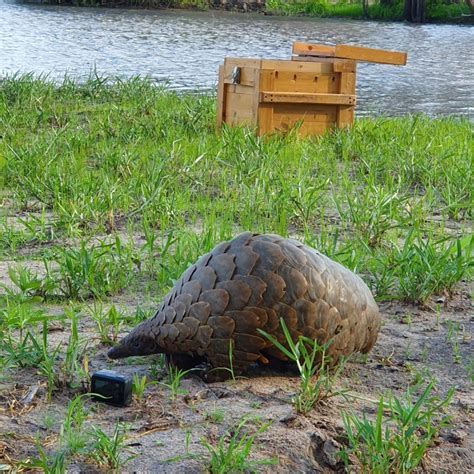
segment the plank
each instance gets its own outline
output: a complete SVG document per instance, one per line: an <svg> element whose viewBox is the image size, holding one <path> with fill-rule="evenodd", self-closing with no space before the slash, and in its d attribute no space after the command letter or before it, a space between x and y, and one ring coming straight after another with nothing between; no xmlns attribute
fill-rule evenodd
<svg viewBox="0 0 474 474"><path fill-rule="evenodd" d="M376 63L398 65L406 65L407 59L407 53L405 52L390 51L386 50L361 47L346 45L336 45L335 50L337 58L344 58Z"/></svg>
<svg viewBox="0 0 474 474"><path fill-rule="evenodd" d="M356 62L354 60L334 58L322 57L313 56L305 55L299 56L293 55L291 58L292 61L318 62L324 62L331 63L333 66L334 72L355 72L355 66Z"/></svg>
<svg viewBox="0 0 474 474"><path fill-rule="evenodd" d="M309 136L320 135L324 134L328 130L334 128L334 124L328 123L309 122L304 120L302 121L297 121L293 123L275 123L273 129L280 132L286 132L290 131L294 127L296 127L298 131L298 135L303 136Z"/></svg>
<svg viewBox="0 0 474 474"><path fill-rule="evenodd" d="M336 57L336 50L334 46L319 44L314 44L299 42L293 42L292 53L295 55L307 55L327 57Z"/></svg>
<svg viewBox="0 0 474 474"><path fill-rule="evenodd" d="M236 111L251 111L253 108L253 102L254 98L252 94L246 94L234 93L227 91L226 94L226 109L231 112Z"/></svg>
<svg viewBox="0 0 474 474"><path fill-rule="evenodd" d="M355 95L349 94L314 93L316 94L293 92L274 92L262 91L260 95L260 103L295 103L318 104L350 105L355 105Z"/></svg>
<svg viewBox="0 0 474 474"><path fill-rule="evenodd" d="M295 123L300 120L304 120L305 122L326 123L326 124L335 123L337 118L337 107L326 105L291 104L275 104L273 112L273 123Z"/></svg>
<svg viewBox="0 0 474 474"><path fill-rule="evenodd" d="M335 73L327 74L317 74L305 72L294 73L294 72L275 70L274 88L273 92L287 92L326 93L338 93L340 88L340 74Z"/></svg>
<svg viewBox="0 0 474 474"><path fill-rule="evenodd" d="M290 60L262 60L262 69L264 69L295 72L295 73L302 72L306 72L318 74L325 73L333 73L333 66L331 62L304 62L294 61Z"/></svg>
<svg viewBox="0 0 474 474"><path fill-rule="evenodd" d="M385 64L400 65L405 65L407 61L407 52L402 52L348 45L340 45L332 46L317 44L295 42L293 46L293 54L301 56L317 56L329 58L337 58L348 59Z"/></svg>
<svg viewBox="0 0 474 474"><path fill-rule="evenodd" d="M269 103L259 103L258 110L258 134L261 135L267 133L273 132L272 122L273 114L273 105ZM274 70L270 69L262 69L260 72L259 91L264 90L273 90L274 86Z"/></svg>
<svg viewBox="0 0 474 474"><path fill-rule="evenodd" d="M337 121L337 126L340 128L351 126L353 122L354 118L354 114L355 106L341 106L338 108ZM355 93L356 73L341 73L340 84L340 93L342 94Z"/></svg>
<svg viewBox="0 0 474 474"><path fill-rule="evenodd" d="M245 95L253 95L254 91L254 87L246 86L248 85L236 84L226 84L226 90L230 93L236 93Z"/></svg>
<svg viewBox="0 0 474 474"><path fill-rule="evenodd" d="M225 95L224 72L224 66L220 64L219 68L218 77L217 99L216 122L217 127L221 127L224 119L225 111L225 106L224 101Z"/></svg>
<svg viewBox="0 0 474 474"><path fill-rule="evenodd" d="M254 79L253 98L253 102L252 113L253 117L252 124L256 127L258 126L259 108L260 82L261 72L259 68L254 68Z"/></svg>
<svg viewBox="0 0 474 474"><path fill-rule="evenodd" d="M233 58L226 58L224 62L224 80L226 84L234 84L232 76L234 68L237 67L241 68L241 72L239 85L253 87L255 86L255 75L254 73L255 69L260 70L261 62L263 62L259 59Z"/></svg>
<svg viewBox="0 0 474 474"><path fill-rule="evenodd" d="M238 110L226 113L225 118L225 123L232 126L235 125L250 125L254 124L254 116L252 111L236 111Z"/></svg>

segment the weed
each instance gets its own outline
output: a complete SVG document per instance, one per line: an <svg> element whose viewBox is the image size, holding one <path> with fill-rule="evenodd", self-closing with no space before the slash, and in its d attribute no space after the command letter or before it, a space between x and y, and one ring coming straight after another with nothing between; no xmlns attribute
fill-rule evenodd
<svg viewBox="0 0 474 474"><path fill-rule="evenodd" d="M0 287L3 287L7 294L20 302L31 301L36 297L43 297L53 292L55 288L55 282L49 278L40 279L40 278L28 268L20 266L15 267L9 267L8 274L11 281L20 292L15 292L6 285L0 284Z"/></svg>
<svg viewBox="0 0 474 474"><path fill-rule="evenodd" d="M224 419L224 411L219 409L216 409L216 410L206 413L205 418L210 421L214 423L222 423Z"/></svg>
<svg viewBox="0 0 474 474"><path fill-rule="evenodd" d="M252 460L248 459L254 443L257 437L268 429L272 422L260 423L256 430L252 433L248 432L249 419L245 417L238 422L237 426L227 432L217 440L217 444L212 444L203 438L201 441L202 445L208 450L210 457L208 468L211 473L216 474L224 474L230 472L251 472L258 466L276 464L276 460L272 459Z"/></svg>
<svg viewBox="0 0 474 474"><path fill-rule="evenodd" d="M143 397L145 390L147 382L147 377L145 376L139 377L138 374L134 374L132 382L132 392L140 403L143 399Z"/></svg>
<svg viewBox="0 0 474 474"><path fill-rule="evenodd" d="M44 260L45 269L49 278L56 282L61 292L66 298L75 299L81 299L93 296L97 298L112 294L126 286L132 273L132 261L123 258L123 248L118 237L113 245L101 242L98 246L87 247L86 241L81 241L78 249L70 249L60 248L58 254L53 256L52 261L56 263L57 268L53 268L48 261ZM113 252L114 245L117 250Z"/></svg>
<svg viewBox="0 0 474 474"><path fill-rule="evenodd" d="M58 451L52 454L48 454L38 441L36 448L38 452L38 457L24 460L16 463L16 467L22 470L24 469L38 471L50 474L65 474L67 469L66 454L64 451Z"/></svg>
<svg viewBox="0 0 474 474"><path fill-rule="evenodd" d="M168 388L171 392L170 396L173 401L178 397L176 396L187 393L186 391L180 388L182 378L195 369L183 370L178 368L172 364L168 364L167 383L159 382L163 385Z"/></svg>
<svg viewBox="0 0 474 474"><path fill-rule="evenodd" d="M94 301L93 305L90 309L90 316L96 325L97 331L98 331L101 343L108 345L112 345L117 341L119 332L123 322L123 316L113 304L108 310L104 312L101 302Z"/></svg>
<svg viewBox="0 0 474 474"><path fill-rule="evenodd" d="M441 428L449 425L450 417L442 412L450 403L455 389L450 389L443 400L431 395L433 386L430 382L418 398L414 399L413 389L409 389L403 398L398 398L390 393L386 402L382 396L379 401L375 420L369 420L364 414L361 419L353 413L343 413L343 421L348 441L348 448L341 451L340 455L347 465L350 453L357 459L362 470L373 472L396 472L405 473L413 471L419 464L427 449L438 435ZM384 417L385 410L389 414Z"/></svg>
<svg viewBox="0 0 474 474"><path fill-rule="evenodd" d="M60 445L65 451L66 449L69 456L85 451L88 440L88 435L83 428L88 414L83 404L83 398L90 394L75 396L68 404L65 418L62 423L59 435Z"/></svg>
<svg viewBox="0 0 474 474"><path fill-rule="evenodd" d="M124 465L135 457L134 454L124 458L123 452L127 451L126 444L126 428L121 424L117 422L114 428L112 435L107 434L96 426L89 435L93 437L93 441L89 455L99 466L115 471L121 469Z"/></svg>
<svg viewBox="0 0 474 474"><path fill-rule="evenodd" d="M330 343L321 346L315 341L301 335L296 343L293 340L283 319L281 317L280 322L288 348L283 345L273 336L261 330L258 331L263 335L283 353L287 357L292 361L296 363L300 376L300 386L299 391L292 401L296 410L301 413L307 413L318 403L325 399L338 395L344 394L346 391L334 391L334 385L339 376L342 372L345 364L345 360L341 360L335 372L331 372L326 351Z"/></svg>

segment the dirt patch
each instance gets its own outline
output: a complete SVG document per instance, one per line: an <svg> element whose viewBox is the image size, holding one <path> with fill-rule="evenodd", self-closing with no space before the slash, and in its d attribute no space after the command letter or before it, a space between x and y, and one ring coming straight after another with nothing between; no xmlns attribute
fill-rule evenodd
<svg viewBox="0 0 474 474"><path fill-rule="evenodd" d="M248 415L273 422L256 441L252 456L256 459L277 458L278 466L262 467L262 471L291 472L338 472L344 469L336 454L346 441L340 412L351 409L358 413L374 414L376 406L371 401L388 390L401 395L409 384L421 378L434 381L439 395L443 396L451 386L456 386L456 392L449 410L453 417L452 427L443 430L440 438L424 458L422 470L428 472L470 472L474 467L474 445L472 385L474 350L471 338L474 327L474 310L471 298L473 287L464 283L453 300L440 305L439 311L422 310L418 307L399 303L382 303L383 326L376 346L366 361L351 361L339 383L340 388L347 387L358 397L348 400L336 397L317 407L306 416L296 414L291 405L291 397L297 390L298 378L292 373L268 374L257 370L246 378L233 382L206 384L197 375L184 379L181 388L187 392L173 401L167 388L158 383L149 383L143 400L123 409L89 401L85 402L89 412L88 423L110 432L116 421L121 420L129 425L128 447L137 456L127 464L125 470L132 472L204 472L207 453L200 440L214 442L243 416ZM75 394L71 391L65 390L54 395L50 403L46 402L44 387L40 387L32 403L25 407L21 401L41 378L31 368L4 373L0 387L0 457L2 464L35 456L35 438L39 436L47 449L54 446L67 403ZM164 368L151 376L149 358L111 363L106 357L106 349L94 336L93 326L84 317L80 336L90 339L88 352L91 371L110 366L121 372L147 375L151 381L157 382L164 377ZM135 295L117 297L117 303L134 305L139 298ZM90 471L91 466L79 462L71 466L70 472ZM54 341L64 341L68 331L54 332Z"/></svg>

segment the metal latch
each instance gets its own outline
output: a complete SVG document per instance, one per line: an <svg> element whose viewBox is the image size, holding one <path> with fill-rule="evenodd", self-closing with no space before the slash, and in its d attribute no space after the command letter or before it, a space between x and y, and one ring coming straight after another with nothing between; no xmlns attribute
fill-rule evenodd
<svg viewBox="0 0 474 474"><path fill-rule="evenodd" d="M240 84L241 76L241 67L235 66L232 70L231 79L233 84Z"/></svg>

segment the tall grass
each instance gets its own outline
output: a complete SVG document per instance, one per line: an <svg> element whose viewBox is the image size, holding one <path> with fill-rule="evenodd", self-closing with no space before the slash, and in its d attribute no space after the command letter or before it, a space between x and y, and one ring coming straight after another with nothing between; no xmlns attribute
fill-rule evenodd
<svg viewBox="0 0 474 474"><path fill-rule="evenodd" d="M59 236L75 239L73 244L39 253L51 263L47 273L56 285L55 294L80 299L114 294L129 286L134 277L154 280L163 288L170 286L185 268L203 252L242 229L293 234L363 275L380 298L393 297L425 302L433 292L451 291L456 282L471 275L472 243L467 237L472 230L472 157L474 153L471 123L454 117L433 119L423 116L367 118L357 120L350 131L335 131L310 139L300 139L296 134L256 137L250 128L225 128L217 134L214 126L215 98L208 94L178 94L157 86L147 79L114 80L95 77L79 85L68 79L60 84L27 75L7 78L0 81L0 125L3 131L0 154L6 161L3 172L9 195L9 213L29 211L32 206L47 217L27 229L4 220L0 251L14 259L20 249L31 247L31 228L48 228L40 236L46 244ZM43 287L39 281L17 281L28 296ZM111 234L110 243L89 241L95 234ZM133 239L140 234L146 241L134 248ZM117 231L130 235L129 244L117 236Z"/></svg>
<svg viewBox="0 0 474 474"><path fill-rule="evenodd" d="M360 19L364 18L382 20L402 20L404 4L402 0L395 0L383 3L377 2L368 5L365 13L362 1L349 3L344 0L334 3L324 0L267 0L266 5L267 11L284 15L298 15L322 17L344 17ZM444 0L426 0L425 5L425 19L429 21L446 21L448 22L470 13L467 4L460 3L458 4L450 3Z"/></svg>

